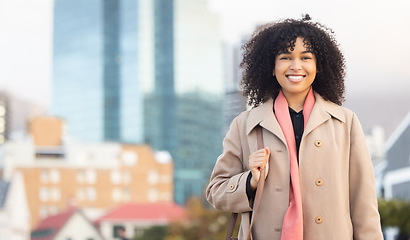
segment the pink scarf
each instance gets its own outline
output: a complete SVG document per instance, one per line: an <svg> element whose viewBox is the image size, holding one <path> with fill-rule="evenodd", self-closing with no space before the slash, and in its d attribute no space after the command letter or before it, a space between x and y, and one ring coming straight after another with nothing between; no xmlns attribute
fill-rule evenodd
<svg viewBox="0 0 410 240"><path fill-rule="evenodd" d="M302 201L299 177L299 168L297 158L297 154L295 138L287 101L281 90L274 104L275 115L283 132L288 146L290 158L290 178L289 205L284 218L282 230L281 240L303 240L303 220ZM311 88L306 97L303 110L304 122L305 129L315 102L314 94Z"/></svg>

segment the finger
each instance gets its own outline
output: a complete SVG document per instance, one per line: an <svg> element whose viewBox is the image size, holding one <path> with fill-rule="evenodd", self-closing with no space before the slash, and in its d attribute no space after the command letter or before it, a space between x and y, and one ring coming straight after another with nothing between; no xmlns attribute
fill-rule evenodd
<svg viewBox="0 0 410 240"><path fill-rule="evenodd" d="M265 157L266 155L266 153L262 152L257 152L259 153L255 153L250 156L251 157L257 158L260 157Z"/></svg>
<svg viewBox="0 0 410 240"><path fill-rule="evenodd" d="M253 161L257 162L264 161L266 159L267 155L263 155L265 156L251 156L249 160L249 161Z"/></svg>
<svg viewBox="0 0 410 240"><path fill-rule="evenodd" d="M255 155L253 154L257 155L265 155L266 153L266 149L264 148L262 149L260 149L256 151L251 155Z"/></svg>

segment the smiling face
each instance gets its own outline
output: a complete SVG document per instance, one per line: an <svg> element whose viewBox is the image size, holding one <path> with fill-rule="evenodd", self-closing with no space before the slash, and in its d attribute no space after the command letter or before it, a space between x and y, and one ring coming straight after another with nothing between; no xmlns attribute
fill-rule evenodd
<svg viewBox="0 0 410 240"><path fill-rule="evenodd" d="M281 52L276 56L274 73L284 95L289 101L289 98L302 98L306 97L315 78L317 72L316 65L316 58L314 54L307 48L303 42L304 39L300 37L296 38L295 46L293 51L288 50Z"/></svg>

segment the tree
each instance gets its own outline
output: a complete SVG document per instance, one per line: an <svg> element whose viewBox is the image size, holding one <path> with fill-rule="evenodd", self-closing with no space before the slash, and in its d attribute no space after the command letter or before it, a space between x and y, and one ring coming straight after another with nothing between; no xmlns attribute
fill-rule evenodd
<svg viewBox="0 0 410 240"><path fill-rule="evenodd" d="M141 237L135 238L133 240L217 240L224 239L225 237L229 222L230 213L220 211L205 206L204 201L194 196L193 198L189 199L186 205L186 210L187 218L183 221L174 222L167 226L157 226L146 229ZM239 225L239 221L238 221L233 235L237 236Z"/></svg>
<svg viewBox="0 0 410 240"><path fill-rule="evenodd" d="M400 235L408 239L410 232L410 201L393 199L389 200L379 199L379 211L381 220L381 224L383 229L387 227L396 227L400 230Z"/></svg>
<svg viewBox="0 0 410 240"><path fill-rule="evenodd" d="M163 240L166 238L167 232L167 227L165 226L154 226L147 229L143 232L142 236L138 237L136 237L132 240Z"/></svg>
<svg viewBox="0 0 410 240"><path fill-rule="evenodd" d="M224 239L228 225L230 213L220 211L213 209L206 208L203 201L198 198L194 197L189 199L186 206L188 221L184 223L180 222L171 224L168 229L168 234L166 240L217 240ZM237 235L238 228L237 224L236 233Z"/></svg>

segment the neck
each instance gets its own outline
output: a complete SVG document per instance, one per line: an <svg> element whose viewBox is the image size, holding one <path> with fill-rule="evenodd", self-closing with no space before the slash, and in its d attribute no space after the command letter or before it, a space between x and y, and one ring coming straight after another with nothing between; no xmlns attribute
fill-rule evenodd
<svg viewBox="0 0 410 240"><path fill-rule="evenodd" d="M302 110L303 110L304 105L307 95L308 94L310 89L308 89L308 91L301 93L295 94L287 92L282 90L283 94L285 97L288 103L289 107L293 109L294 111L299 112Z"/></svg>

